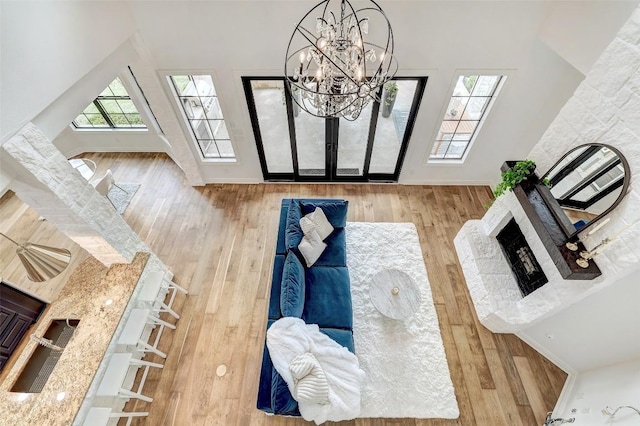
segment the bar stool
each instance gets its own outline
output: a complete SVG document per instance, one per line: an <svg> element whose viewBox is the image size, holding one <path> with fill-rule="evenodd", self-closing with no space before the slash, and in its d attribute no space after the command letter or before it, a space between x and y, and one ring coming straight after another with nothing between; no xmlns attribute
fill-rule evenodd
<svg viewBox="0 0 640 426"><path fill-rule="evenodd" d="M185 295L188 295L188 291L174 282L169 275L169 273L165 273L163 276L163 285L167 287L167 291L174 290L170 298L168 305L170 307L172 306L176 296L177 292L181 292Z"/></svg>
<svg viewBox="0 0 640 426"><path fill-rule="evenodd" d="M163 364L154 363L133 358L132 353L114 353L111 357L97 391L95 396L100 396L126 398L136 398L148 402L152 402L153 398L143 395L142 392L148 373L150 367L163 368ZM131 367L135 367L136 371L139 367L144 367L144 371L138 387L135 391L131 391L125 383L127 379ZM133 377L130 382L133 383Z"/></svg>
<svg viewBox="0 0 640 426"><path fill-rule="evenodd" d="M117 344L127 347L127 350L132 347L143 353L150 352L154 353L162 358L166 358L166 354L158 349L158 345L162 332L165 327L172 329L177 328L173 325L154 316L149 309L132 309L123 330L118 339ZM160 327L153 343L149 345L148 341L150 331L146 329L160 325ZM145 331L149 332L145 337Z"/></svg>
<svg viewBox="0 0 640 426"><path fill-rule="evenodd" d="M114 418L128 418L126 425L129 426L134 417L144 417L148 416L149 412L113 412L113 409L108 407L91 407L88 412L82 426L107 426L110 420Z"/></svg>
<svg viewBox="0 0 640 426"><path fill-rule="evenodd" d="M181 292L185 295L189 293L183 288L174 283L165 273L159 271L155 271L149 273L145 278L142 288L137 298L138 306L144 308L148 308L153 310L159 314L163 312L167 312L178 320L180 317L172 308L177 292ZM166 295L171 291L169 303L165 303Z"/></svg>

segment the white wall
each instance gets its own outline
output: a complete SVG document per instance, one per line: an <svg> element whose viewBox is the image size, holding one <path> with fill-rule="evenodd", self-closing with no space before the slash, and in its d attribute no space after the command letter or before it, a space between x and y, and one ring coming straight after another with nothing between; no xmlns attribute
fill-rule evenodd
<svg viewBox="0 0 640 426"><path fill-rule="evenodd" d="M566 418L575 417L575 424L582 426L601 426L606 425L625 426L637 426L640 422L640 416L632 410L627 408L622 409L612 418L604 415L600 412L608 406L615 410L618 406L627 405L640 409L640 359L628 362L617 364L602 368L592 370L582 373L576 380L571 391L562 407L557 407L554 413L554 417L559 416ZM575 408L575 414L570 413Z"/></svg>
<svg viewBox="0 0 640 426"><path fill-rule="evenodd" d="M3 44L2 69L2 114L0 118L2 143L25 123L31 121L68 157L83 152L120 151L166 152L175 159L174 149L160 133L144 100L127 69L130 64L141 65L135 33L135 24L127 2L8 2L2 2L2 39ZM116 76L120 76L148 127L147 131L70 131L69 124ZM0 168L0 195L7 191L12 180L10 159L3 153ZM194 174L190 170L187 174L189 182L198 182L199 172L194 173L198 178L190 179ZM33 27L32 31L24 30Z"/></svg>
<svg viewBox="0 0 640 426"><path fill-rule="evenodd" d="M584 371L630 360L640 359L640 310L637 305L640 300L640 285L638 285L638 274L634 273L621 279L560 312L553 317L540 322L533 328L525 332L527 338L543 343L545 348L576 371Z"/></svg>
<svg viewBox="0 0 640 426"><path fill-rule="evenodd" d="M77 129L71 125L67 125L62 132L53 142L60 151L67 157L74 156L86 152L171 152L171 148L162 136L160 129L132 75L128 69L124 69L117 74L127 91L147 127L143 129L129 129L125 128L115 129ZM101 93L102 89L91 97L91 101ZM135 56L131 51L128 60L132 61ZM68 99L70 96L63 96L62 99ZM39 122L40 115L34 121Z"/></svg>
<svg viewBox="0 0 640 426"><path fill-rule="evenodd" d="M588 240L587 246L592 247L606 237L613 237L622 232L620 236L600 251L596 261L603 273L602 288L631 273L640 269L640 227L626 228L640 220L640 181L635 178L640 171L640 117L637 112L640 108L640 9L636 9L632 16L604 52L573 96L563 108L529 156L536 161L541 170L546 170L563 154L574 147L589 142L599 142L616 147L627 158L631 173L629 191L618 207L609 216L612 220Z"/></svg>
<svg viewBox="0 0 640 426"><path fill-rule="evenodd" d="M16 167L13 163L13 159L5 155L0 150L0 197L8 191L10 184L17 174Z"/></svg>
<svg viewBox="0 0 640 426"><path fill-rule="evenodd" d="M613 8L610 2L597 2L586 8L579 2L551 2L549 13L540 30L539 38L582 73L586 75L598 58L600 54L613 39L614 35L626 21L637 5L638 1L624 2L618 2Z"/></svg>
<svg viewBox="0 0 640 426"><path fill-rule="evenodd" d="M567 401L576 404L585 402L579 396L582 386L597 394L595 401L600 405L609 395L613 400L605 402L616 406L626 403L621 399L638 393L637 362L640 358L640 323L638 274L640 270L640 181L636 178L640 170L640 78L640 8L638 8L602 54L575 93L563 108L528 157L536 161L542 170L548 169L561 155L576 146L589 142L598 142L614 146L626 157L631 171L629 191L618 207L610 215L610 222L585 242L587 248L592 248L606 237L613 241L601 249L595 260L603 273L598 284L572 306L524 331L521 337L537 349L562 361L578 374L571 378L576 382L562 393L559 409L564 415L569 408ZM635 367L618 369L613 367L617 363L636 360ZM635 377L635 384L630 388L624 384ZM589 417L590 424L606 424ZM595 368L600 368L599 372L587 372ZM637 405L638 397L633 402Z"/></svg>
<svg viewBox="0 0 640 426"><path fill-rule="evenodd" d="M3 140L31 120L53 140L123 66L139 59L139 47L130 52L133 34L148 53L146 65L158 72L153 86L164 84L161 77L163 71L204 72L213 74L238 158L237 165L179 161L187 174L198 168L189 182L248 182L262 181L252 129L240 80L241 75L281 75L285 47L295 24L316 2L302 1L48 2L3 2L2 25L2 107ZM582 1L575 7L562 8L545 1L515 2L489 1L395 1L382 4L393 26L401 75L427 75L429 80L400 181L404 183L454 183L485 184L498 180L500 164L507 159L524 158L584 76L550 47L565 44L571 33L546 30L544 43L540 32L547 22L582 21L574 17L577 8L587 16L588 25L593 26L593 16L599 16L600 2ZM465 164L444 166L425 163L455 78L461 72L507 73L509 78ZM628 2L610 2L606 25L594 25L589 38L579 37L574 49L596 55L610 37L617 18L628 9ZM90 140L84 133L80 141L58 142L61 147L80 143L102 152L131 144L122 140L106 140L101 134ZM178 143L184 160L183 143L192 143L188 135L177 137L175 133L168 138L175 151ZM149 100L157 116L167 112L167 103ZM148 72L141 88L151 91Z"/></svg>
<svg viewBox="0 0 640 426"><path fill-rule="evenodd" d="M171 148L159 134L157 127L153 125L153 120L138 91L127 78L126 70L127 64L137 60L138 56L131 40L127 40L114 50L44 109L27 120L34 123L56 146L67 157L87 152L117 151L166 152L172 155ZM69 126L71 122L117 76L121 76L149 129L142 131L117 130L112 132L106 131L72 131ZM0 150L2 157L0 164L0 195L10 188L12 180L10 158ZM61 70L67 65L60 65ZM27 51L29 46L23 46Z"/></svg>
<svg viewBox="0 0 640 426"><path fill-rule="evenodd" d="M0 83L2 88L0 122L2 126L0 137L2 142L39 114L120 46L135 32L135 25L126 3L90 2L2 1L0 19L0 45L2 52Z"/></svg>
<svg viewBox="0 0 640 426"><path fill-rule="evenodd" d="M68 158L85 152L166 152L166 148L156 133L148 130L137 130L133 131L125 130L76 130L69 126L53 141L55 146Z"/></svg>
<svg viewBox="0 0 640 426"><path fill-rule="evenodd" d="M34 117L29 120L36 124L51 141L60 134L71 122L113 79L119 73L125 68L127 63L135 56L135 51L130 42L126 41L117 48L95 67L81 78L72 86Z"/></svg>
<svg viewBox="0 0 640 426"><path fill-rule="evenodd" d="M506 159L522 158L539 139L550 122L583 78L582 74L538 39L539 30L549 13L549 2L437 2L395 1L382 4L393 25L397 55L401 68L400 75L429 75L429 81L401 178L402 183L490 183L499 177L499 165ZM285 47L295 24L315 3L310 1L243 1L237 2L137 2L132 7L140 33L160 70L200 70L213 73L240 163L234 166L203 165L205 179L262 179L240 79L241 75L281 75ZM458 70L506 72L511 76L466 163L461 166L426 165L426 158ZM589 9L592 2L581 2L581 7ZM592 48L586 43L582 48Z"/></svg>
<svg viewBox="0 0 640 426"><path fill-rule="evenodd" d="M135 30L135 25L126 3L117 7L103 3L70 3L3 1L0 5L0 48L2 52L2 60L0 66L0 144L4 143L27 122L34 121L50 139L54 139L70 122L113 78L127 62L126 57L132 52L125 42ZM0 194L5 194L13 178L10 158L3 154L0 163ZM92 71L92 76L86 77Z"/></svg>

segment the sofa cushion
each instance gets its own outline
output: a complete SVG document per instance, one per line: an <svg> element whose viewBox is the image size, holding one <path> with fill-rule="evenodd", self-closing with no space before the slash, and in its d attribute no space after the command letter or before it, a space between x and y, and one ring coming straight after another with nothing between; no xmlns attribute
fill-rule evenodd
<svg viewBox="0 0 640 426"><path fill-rule="evenodd" d="M285 240L286 228L286 224L288 212L290 201L290 199L286 199L282 201L281 206L278 228L277 240L276 247L276 254L286 254Z"/></svg>
<svg viewBox="0 0 640 426"><path fill-rule="evenodd" d="M276 320L282 317L280 306L280 297L282 285L282 281L285 259L285 255L277 254L274 259L271 286L270 297L268 309L268 319Z"/></svg>
<svg viewBox="0 0 640 426"><path fill-rule="evenodd" d="M305 270L299 259L293 252L289 252L286 257L283 270L280 297L280 310L283 316L291 316L300 318L302 314L305 302Z"/></svg>
<svg viewBox="0 0 640 426"><path fill-rule="evenodd" d="M348 201L344 200L326 201L305 201L299 201L302 216L310 213L314 211L316 207L321 207L328 220L334 228L343 228L346 226L348 205Z"/></svg>
<svg viewBox="0 0 640 426"><path fill-rule="evenodd" d="M295 416L300 416L297 403L292 397L286 383L278 373L273 366L269 352L266 343L264 347L257 402L257 408L268 413L281 414ZM272 326L275 320L268 320L267 325L267 330Z"/></svg>
<svg viewBox="0 0 640 426"><path fill-rule="evenodd" d="M325 240L327 247L322 254L319 259L315 262L314 266L346 266L346 249L345 228L336 228L332 234Z"/></svg>
<svg viewBox="0 0 640 426"><path fill-rule="evenodd" d="M317 207L314 211L306 215L300 219L300 226L305 236L309 235L314 229L319 234L321 239L324 240L335 230L326 217L321 207Z"/></svg>
<svg viewBox="0 0 640 426"><path fill-rule="evenodd" d="M352 308L349 275L346 267L327 267L315 266L307 270L306 279L306 299L302 319L308 324L318 324L320 328L326 327L333 328L352 329Z"/></svg>
<svg viewBox="0 0 640 426"><path fill-rule="evenodd" d="M299 415L297 402L291 394L287 384L284 379L280 375L275 368L272 369L271 392L271 406L275 413L282 415Z"/></svg>
<svg viewBox="0 0 640 426"><path fill-rule="evenodd" d="M273 413L273 410L271 402L272 376L272 371L274 370L266 343L263 350L262 364L260 376L257 400L257 408L269 413ZM270 321L267 328L274 322Z"/></svg>
<svg viewBox="0 0 640 426"><path fill-rule="evenodd" d="M351 330L340 329L332 328L320 328L320 331L328 336L342 346L347 348L350 352L355 353L354 346L353 338L353 334Z"/></svg>
<svg viewBox="0 0 640 426"><path fill-rule="evenodd" d="M296 249L304 236L299 224L302 214L299 201L291 200L287 215L285 233L285 249L288 250Z"/></svg>

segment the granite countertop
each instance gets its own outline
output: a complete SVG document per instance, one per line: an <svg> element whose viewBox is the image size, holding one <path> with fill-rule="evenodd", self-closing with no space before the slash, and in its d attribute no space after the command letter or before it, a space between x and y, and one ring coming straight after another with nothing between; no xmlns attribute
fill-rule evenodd
<svg viewBox="0 0 640 426"><path fill-rule="evenodd" d="M42 337L53 319L80 319L79 324L41 393L14 393L9 391L37 346L32 340L27 343L0 387L0 409L3 424L12 425L71 425L82 403L125 309L149 258L149 253L138 253L130 264L115 264L108 268L94 258L87 259L78 266L56 300L51 303L38 323L35 334Z"/></svg>

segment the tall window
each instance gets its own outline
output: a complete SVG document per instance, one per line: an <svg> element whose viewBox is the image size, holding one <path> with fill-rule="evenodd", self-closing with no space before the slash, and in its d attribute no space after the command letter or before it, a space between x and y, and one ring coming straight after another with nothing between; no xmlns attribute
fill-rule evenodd
<svg viewBox="0 0 640 426"><path fill-rule="evenodd" d="M463 158L471 143L474 139L486 117L486 113L491 105L501 84L506 78L505 76L489 76L472 75L468 76L460 76L457 81L430 155L430 159L458 160Z"/></svg>
<svg viewBox="0 0 640 426"><path fill-rule="evenodd" d="M119 78L117 78L91 103L84 110L72 123L77 128L146 128L146 127L130 97Z"/></svg>
<svg viewBox="0 0 640 426"><path fill-rule="evenodd" d="M173 87L193 135L202 154L205 159L235 159L235 155L221 109L214 85L210 75L176 75L168 77Z"/></svg>

